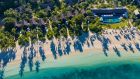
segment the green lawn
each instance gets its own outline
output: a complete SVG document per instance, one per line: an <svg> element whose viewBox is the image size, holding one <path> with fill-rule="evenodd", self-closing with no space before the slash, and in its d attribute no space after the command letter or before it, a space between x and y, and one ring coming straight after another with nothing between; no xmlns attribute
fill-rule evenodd
<svg viewBox="0 0 140 79"><path fill-rule="evenodd" d="M123 21L119 23L111 24L103 24L103 28L110 28L108 29L112 28L110 29L116 29L123 28L127 26L128 28L129 24L128 26L128 21L126 20Z"/></svg>

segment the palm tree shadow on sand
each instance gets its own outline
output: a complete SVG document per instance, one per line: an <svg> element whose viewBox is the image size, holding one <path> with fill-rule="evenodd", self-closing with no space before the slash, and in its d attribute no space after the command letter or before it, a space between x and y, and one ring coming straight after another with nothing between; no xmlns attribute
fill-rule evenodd
<svg viewBox="0 0 140 79"><path fill-rule="evenodd" d="M114 36L117 41L120 41L121 37L119 34Z"/></svg>
<svg viewBox="0 0 140 79"><path fill-rule="evenodd" d="M125 43L121 44L121 45L125 51L128 51L128 49Z"/></svg>
<svg viewBox="0 0 140 79"><path fill-rule="evenodd" d="M62 48L61 41L59 41L58 48L57 47L58 51L57 49L59 56L60 56L64 55L63 54Z"/></svg>
<svg viewBox="0 0 140 79"><path fill-rule="evenodd" d="M9 49L6 51L4 51L0 53L0 62L2 62L3 60L2 66L4 67L10 62L16 58L16 53L13 49Z"/></svg>
<svg viewBox="0 0 140 79"><path fill-rule="evenodd" d="M128 46L131 52L132 50L133 54L135 52L133 47L131 43L128 45Z"/></svg>
<svg viewBox="0 0 140 79"><path fill-rule="evenodd" d="M50 45L51 51L53 55L54 59L57 59L57 55L55 54L57 54L56 49L56 47L53 41L52 40Z"/></svg>
<svg viewBox="0 0 140 79"><path fill-rule="evenodd" d="M25 46L23 52L23 53L21 57L21 61L20 66L19 74L22 78L24 70L25 66L25 65L27 62L27 51Z"/></svg>
<svg viewBox="0 0 140 79"><path fill-rule="evenodd" d="M107 50L103 48L104 55L107 56L108 56L108 54Z"/></svg>
<svg viewBox="0 0 140 79"><path fill-rule="evenodd" d="M77 51L83 52L83 50L82 43L78 40L77 39L74 43L74 50Z"/></svg>
<svg viewBox="0 0 140 79"><path fill-rule="evenodd" d="M109 45L111 42L109 38L101 37L97 36L99 37L97 37L98 39L102 44L103 51L105 56L109 56L108 55L107 51L109 51Z"/></svg>
<svg viewBox="0 0 140 79"><path fill-rule="evenodd" d="M39 53L42 59L42 61L46 61L44 60L46 59L45 52L41 46L39 48Z"/></svg>
<svg viewBox="0 0 140 79"><path fill-rule="evenodd" d="M121 57L120 51L119 51L117 47L113 47L114 52L118 55L117 56Z"/></svg>
<svg viewBox="0 0 140 79"><path fill-rule="evenodd" d="M135 47L136 47L138 51L140 51L140 47L139 43L135 43Z"/></svg>
<svg viewBox="0 0 140 79"><path fill-rule="evenodd" d="M78 37L78 40L81 42L82 46L84 45L86 41L89 36L89 33L83 33L82 35Z"/></svg>
<svg viewBox="0 0 140 79"><path fill-rule="evenodd" d="M77 40L74 41L74 45L72 46L74 46L74 50L77 51L83 52L83 47L85 43L86 42L88 37L89 37L89 33L82 33L82 35L74 38ZM88 44L88 46L89 46L89 45Z"/></svg>
<svg viewBox="0 0 140 79"><path fill-rule="evenodd" d="M34 70L33 69L33 60L35 56L36 58L36 52L33 46L33 44L30 49L29 55L28 58L28 63L30 71Z"/></svg>
<svg viewBox="0 0 140 79"><path fill-rule="evenodd" d="M63 49L64 54L68 54L69 55L71 51L70 45L72 44L68 41L70 40L68 40L65 42L66 46L64 50Z"/></svg>
<svg viewBox="0 0 140 79"><path fill-rule="evenodd" d="M92 35L92 37L91 35L89 39L91 44L93 46L94 46L94 42L96 39L96 35Z"/></svg>
<svg viewBox="0 0 140 79"><path fill-rule="evenodd" d="M7 65L9 63L16 58L16 51L14 49L10 48L11 49L7 49L7 51L1 51L0 54L0 68L3 70L0 70L0 79L5 79L3 78L4 76L4 69Z"/></svg>

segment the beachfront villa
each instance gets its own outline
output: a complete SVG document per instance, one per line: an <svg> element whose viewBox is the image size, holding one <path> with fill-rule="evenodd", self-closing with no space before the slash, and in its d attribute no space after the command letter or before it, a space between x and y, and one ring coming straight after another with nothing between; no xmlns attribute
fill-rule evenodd
<svg viewBox="0 0 140 79"><path fill-rule="evenodd" d="M128 12L126 8L114 8L116 9L108 8L104 8L100 9L94 9L92 10L95 17L96 16L100 17L101 22L109 24L112 23L117 23L121 22L121 19L124 18L128 18Z"/></svg>

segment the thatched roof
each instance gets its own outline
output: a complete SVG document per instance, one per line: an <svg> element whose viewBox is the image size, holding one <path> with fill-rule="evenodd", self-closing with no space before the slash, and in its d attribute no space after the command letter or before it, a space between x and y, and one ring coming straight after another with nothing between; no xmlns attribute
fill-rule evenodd
<svg viewBox="0 0 140 79"><path fill-rule="evenodd" d="M38 25L38 24L33 17L31 20L31 24L34 25Z"/></svg>
<svg viewBox="0 0 140 79"><path fill-rule="evenodd" d="M78 15L79 14L78 10L76 10L74 11L75 15Z"/></svg>
<svg viewBox="0 0 140 79"><path fill-rule="evenodd" d="M65 19L65 15L63 14L61 14L61 19Z"/></svg>
<svg viewBox="0 0 140 79"><path fill-rule="evenodd" d="M33 25L44 25L48 22L42 19L44 18L40 18L39 17L38 22L33 18L29 20L29 22L25 20L23 20L20 22L16 21L15 24L16 27L26 26Z"/></svg>
<svg viewBox="0 0 140 79"><path fill-rule="evenodd" d="M17 22L16 20L15 25L17 27L21 27L22 25L22 23L21 22Z"/></svg>
<svg viewBox="0 0 140 79"><path fill-rule="evenodd" d="M29 26L31 24L29 23L25 20L22 21L24 26Z"/></svg>
<svg viewBox="0 0 140 79"><path fill-rule="evenodd" d="M51 11L51 9L48 5L47 7L47 10L50 11Z"/></svg>
<svg viewBox="0 0 140 79"><path fill-rule="evenodd" d="M58 20L56 16L53 16L52 19L53 21L57 22Z"/></svg>
<svg viewBox="0 0 140 79"><path fill-rule="evenodd" d="M67 17L71 17L72 15L71 11L68 11L67 13Z"/></svg>
<svg viewBox="0 0 140 79"><path fill-rule="evenodd" d="M87 13L86 12L85 9L82 9L81 12L83 14Z"/></svg>
<svg viewBox="0 0 140 79"><path fill-rule="evenodd" d="M21 7L17 7L16 10L20 13L24 12L23 8L25 7L19 6Z"/></svg>
<svg viewBox="0 0 140 79"><path fill-rule="evenodd" d="M39 18L39 25L45 25L46 24L42 18Z"/></svg>

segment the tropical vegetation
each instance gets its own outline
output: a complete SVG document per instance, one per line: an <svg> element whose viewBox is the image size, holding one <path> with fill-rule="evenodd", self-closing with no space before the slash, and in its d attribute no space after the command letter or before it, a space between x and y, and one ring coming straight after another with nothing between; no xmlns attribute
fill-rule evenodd
<svg viewBox="0 0 140 79"><path fill-rule="evenodd" d="M39 40L43 42L47 39L51 40L53 38L61 38L62 36L66 38L70 35L72 37L76 36L80 36L83 32L89 32L87 31L96 32L101 32L103 28L107 28L105 26L113 27L111 26L113 25L106 25L101 23L98 17L93 16L92 9L93 8L97 7L98 8L104 8L120 6L125 6L128 8L129 12L129 19L132 19L136 16L133 16L133 12L137 7L138 9L139 5L134 5L136 4L131 1L133 0L105 0L109 3L105 4L104 5L104 0L1 0L0 3L0 19L2 24L0 28L0 49L5 50L8 48L14 47L16 42L18 41L18 44L22 46L26 46L27 45L36 43ZM27 25L31 20L32 18L35 22L39 22L39 19L41 19L46 23L37 25L31 24ZM126 18L123 22L118 24L114 25L113 24L114 28L122 28L118 26L120 26L125 25L127 20ZM23 25L18 26L14 25L17 23L21 23ZM135 24L138 26L139 25L139 19Z"/></svg>

